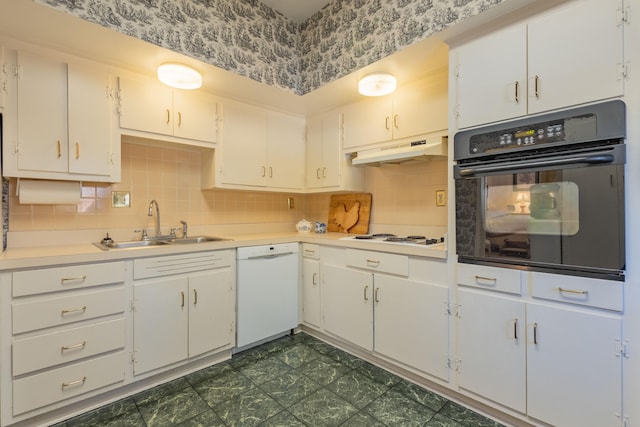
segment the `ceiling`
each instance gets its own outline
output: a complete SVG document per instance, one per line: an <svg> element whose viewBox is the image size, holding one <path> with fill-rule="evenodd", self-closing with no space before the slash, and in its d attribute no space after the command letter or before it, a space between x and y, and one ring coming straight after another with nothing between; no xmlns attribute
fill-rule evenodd
<svg viewBox="0 0 640 427"><path fill-rule="evenodd" d="M331 0L260 0L265 4L281 13L286 17L298 23L303 23L303 22L325 6L330 3Z"/></svg>

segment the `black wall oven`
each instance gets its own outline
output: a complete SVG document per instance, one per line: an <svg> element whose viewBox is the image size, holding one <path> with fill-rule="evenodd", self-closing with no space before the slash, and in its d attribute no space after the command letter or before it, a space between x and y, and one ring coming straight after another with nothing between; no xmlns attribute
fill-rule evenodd
<svg viewBox="0 0 640 427"><path fill-rule="evenodd" d="M501 265L507 267L537 270L555 273L624 280L625 260L624 194L625 134L625 103L617 100L459 132L454 138L456 225L456 248L459 262Z"/></svg>

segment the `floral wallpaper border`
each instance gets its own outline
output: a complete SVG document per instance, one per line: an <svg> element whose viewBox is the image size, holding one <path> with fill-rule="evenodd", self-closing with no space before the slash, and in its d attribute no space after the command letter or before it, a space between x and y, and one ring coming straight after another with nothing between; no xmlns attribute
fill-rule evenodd
<svg viewBox="0 0 640 427"><path fill-rule="evenodd" d="M334 0L302 24L295 23L258 0L33 0L87 20L180 53L257 81L301 95L309 92L387 56L399 50L507 0Z"/></svg>

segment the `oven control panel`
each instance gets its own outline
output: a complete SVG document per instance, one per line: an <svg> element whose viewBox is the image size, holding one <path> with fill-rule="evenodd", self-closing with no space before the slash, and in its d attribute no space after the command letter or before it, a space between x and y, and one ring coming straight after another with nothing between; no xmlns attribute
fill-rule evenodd
<svg viewBox="0 0 640 427"><path fill-rule="evenodd" d="M597 136L596 117L593 113L579 116L536 123L523 126L502 129L495 131L473 135L469 140L469 154L495 153L495 152L524 149L530 146L536 146L581 140Z"/></svg>

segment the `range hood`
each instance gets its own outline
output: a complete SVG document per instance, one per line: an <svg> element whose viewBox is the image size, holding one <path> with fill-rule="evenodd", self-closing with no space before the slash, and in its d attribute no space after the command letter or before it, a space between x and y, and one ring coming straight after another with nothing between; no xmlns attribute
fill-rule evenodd
<svg viewBox="0 0 640 427"><path fill-rule="evenodd" d="M381 164L398 164L408 162L422 161L427 160L433 157L447 157L447 137L445 133L434 134L424 135L397 141L391 145L359 151L352 159L352 165L365 165L378 166Z"/></svg>

